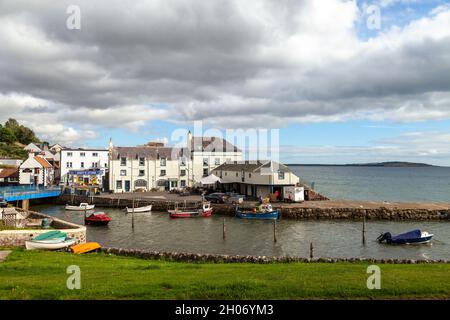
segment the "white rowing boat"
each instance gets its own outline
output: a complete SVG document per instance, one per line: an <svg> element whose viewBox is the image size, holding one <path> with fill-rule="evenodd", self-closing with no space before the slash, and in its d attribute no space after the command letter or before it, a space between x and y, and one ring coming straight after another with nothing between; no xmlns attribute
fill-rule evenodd
<svg viewBox="0 0 450 320"><path fill-rule="evenodd" d="M26 241L25 244L27 250L56 250L66 248L71 246L75 244L76 243L76 239L67 239L65 240L60 242L46 241Z"/></svg>
<svg viewBox="0 0 450 320"><path fill-rule="evenodd" d="M150 212L152 209L152 205L148 205L148 206L134 208L128 208L127 206L126 211L128 213L133 213Z"/></svg>
<svg viewBox="0 0 450 320"><path fill-rule="evenodd" d="M94 204L90 205L87 203L80 203L80 205L78 206L67 205L65 206L65 210L76 211L84 211L91 210L95 208L95 206Z"/></svg>

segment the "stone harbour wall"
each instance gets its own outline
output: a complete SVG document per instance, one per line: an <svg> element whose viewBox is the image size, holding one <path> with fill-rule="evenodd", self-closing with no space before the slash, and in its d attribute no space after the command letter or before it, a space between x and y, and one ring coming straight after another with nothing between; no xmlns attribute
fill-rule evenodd
<svg viewBox="0 0 450 320"><path fill-rule="evenodd" d="M67 233L68 237L74 238L78 241L76 243L86 243L86 227L61 220L51 216L36 212L30 211L27 213L29 218L36 219L42 219L46 218L50 220L52 229L38 229L8 230L0 231L0 247L21 247L25 246L25 242L30 240L40 234L45 233L49 231L57 229L63 232ZM22 210L16 209L20 212Z"/></svg>
<svg viewBox="0 0 450 320"><path fill-rule="evenodd" d="M348 262L350 263L361 262L380 264L415 264L446 263L450 263L448 260L424 260L402 259L389 259L343 258L314 258L292 257L288 256L280 257L258 256L222 255L224 254L203 254L176 252L165 252L134 249L112 248L101 248L102 252L113 255L135 257L137 258L148 259L167 260L181 262L195 262L200 263L204 262L213 263L259 263L263 264L272 263L291 263L295 262L310 263L327 263Z"/></svg>

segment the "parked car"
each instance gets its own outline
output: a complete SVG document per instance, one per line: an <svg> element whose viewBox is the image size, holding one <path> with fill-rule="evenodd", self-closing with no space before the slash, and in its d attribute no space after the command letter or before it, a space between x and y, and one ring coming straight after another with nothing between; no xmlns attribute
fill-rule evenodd
<svg viewBox="0 0 450 320"><path fill-rule="evenodd" d="M245 196L235 193L226 193L225 201L226 203L237 204L242 204L245 198Z"/></svg>
<svg viewBox="0 0 450 320"><path fill-rule="evenodd" d="M225 203L226 195L223 193L212 193L204 196L205 200L209 201L213 203Z"/></svg>

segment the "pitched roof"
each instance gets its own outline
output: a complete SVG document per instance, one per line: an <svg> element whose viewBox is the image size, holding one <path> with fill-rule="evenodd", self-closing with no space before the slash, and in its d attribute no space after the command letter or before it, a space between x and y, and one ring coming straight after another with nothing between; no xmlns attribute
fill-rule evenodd
<svg viewBox="0 0 450 320"><path fill-rule="evenodd" d="M41 165L42 165L43 168L52 168L52 165L45 159L39 156L36 156L34 159Z"/></svg>
<svg viewBox="0 0 450 320"><path fill-rule="evenodd" d="M5 178L18 177L19 175L18 168L0 168L0 178Z"/></svg>
<svg viewBox="0 0 450 320"><path fill-rule="evenodd" d="M218 137L193 137L191 143L191 150L195 152L196 151L219 152L238 152L242 151L226 140Z"/></svg>
<svg viewBox="0 0 450 320"><path fill-rule="evenodd" d="M37 152L41 152L41 150L37 145L33 143L29 143L28 145L24 147L24 150L32 151Z"/></svg>
<svg viewBox="0 0 450 320"><path fill-rule="evenodd" d="M183 148L167 147L154 147L142 146L140 147L114 147L112 151L112 159L120 159L121 157L125 157L129 159L137 159L142 157L151 160L155 160L161 158L165 158L168 160L174 160L178 159L183 156L188 156L187 149Z"/></svg>

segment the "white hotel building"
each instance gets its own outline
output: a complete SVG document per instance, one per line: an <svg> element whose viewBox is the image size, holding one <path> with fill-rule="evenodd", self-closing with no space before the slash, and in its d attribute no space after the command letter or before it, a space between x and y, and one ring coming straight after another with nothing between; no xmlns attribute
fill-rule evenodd
<svg viewBox="0 0 450 320"><path fill-rule="evenodd" d="M60 151L60 158L61 182L67 185L90 186L103 186L105 181L104 180L108 164L108 156L109 158L108 150L104 149L81 149L83 148L75 149L65 148Z"/></svg>
<svg viewBox="0 0 450 320"><path fill-rule="evenodd" d="M226 162L242 160L242 151L222 138L212 137L195 137L189 132L187 138L187 146L184 148L166 147L161 144L157 144L135 147L114 147L110 143L109 176L109 187L114 192L131 192L138 189L150 190L154 188L162 190L180 189L193 186L203 177L208 175L215 168Z"/></svg>

